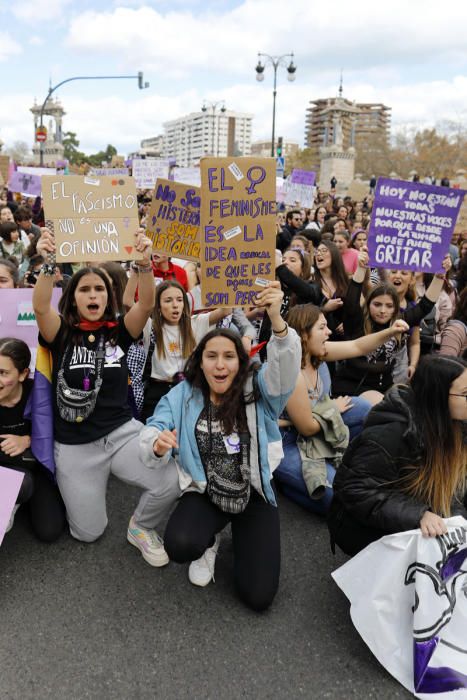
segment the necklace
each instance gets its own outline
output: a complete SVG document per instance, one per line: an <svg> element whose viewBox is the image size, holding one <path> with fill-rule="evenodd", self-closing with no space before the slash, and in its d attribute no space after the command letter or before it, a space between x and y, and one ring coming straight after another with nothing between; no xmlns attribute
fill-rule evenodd
<svg viewBox="0 0 467 700"><path fill-rule="evenodd" d="M308 395L313 401L319 398L321 391L321 384L319 372L315 369L312 375L307 372L307 368L301 370L304 377L307 388ZM314 372L316 372L316 380L315 377Z"/></svg>

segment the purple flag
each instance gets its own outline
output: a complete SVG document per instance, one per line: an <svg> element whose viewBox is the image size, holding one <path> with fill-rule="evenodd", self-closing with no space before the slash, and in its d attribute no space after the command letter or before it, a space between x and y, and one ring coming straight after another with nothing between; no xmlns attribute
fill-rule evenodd
<svg viewBox="0 0 467 700"><path fill-rule="evenodd" d="M41 195L41 177L37 175L15 171L15 172L11 174L8 185L10 191L19 193L30 196L36 197Z"/></svg>
<svg viewBox="0 0 467 700"><path fill-rule="evenodd" d="M451 238L465 191L456 189L388 179L380 178L377 184L370 225L368 242L370 265L383 268L419 271L434 273L443 272L442 261L448 251Z"/></svg>

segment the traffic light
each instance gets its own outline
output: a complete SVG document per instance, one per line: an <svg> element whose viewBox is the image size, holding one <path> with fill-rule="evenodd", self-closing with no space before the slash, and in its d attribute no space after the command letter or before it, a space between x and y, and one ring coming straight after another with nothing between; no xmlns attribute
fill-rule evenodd
<svg viewBox="0 0 467 700"><path fill-rule="evenodd" d="M283 138L281 135L278 139L277 143L276 152L277 157L281 157L283 152Z"/></svg>
<svg viewBox="0 0 467 700"><path fill-rule="evenodd" d="M149 87L149 82L145 82L143 76L143 72L141 71L139 71L137 75L138 81L138 85L139 89L144 89Z"/></svg>

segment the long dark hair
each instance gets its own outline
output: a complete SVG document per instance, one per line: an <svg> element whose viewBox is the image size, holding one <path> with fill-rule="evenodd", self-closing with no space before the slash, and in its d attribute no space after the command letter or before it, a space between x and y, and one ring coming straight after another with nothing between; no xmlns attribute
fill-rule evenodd
<svg viewBox="0 0 467 700"><path fill-rule="evenodd" d="M107 261L100 264L99 267L104 270L109 276L111 280L113 293L114 292L118 313L123 316L126 310L123 304L123 296L128 279L125 271L119 263L111 261Z"/></svg>
<svg viewBox="0 0 467 700"><path fill-rule="evenodd" d="M344 298L347 292L349 284L349 278L346 272L340 252L336 245L330 241L325 240L321 240L319 246L327 247L331 254L331 276L336 288L335 295L338 298ZM322 286L322 278L320 270L315 266L314 276L316 281Z"/></svg>
<svg viewBox="0 0 467 700"><path fill-rule="evenodd" d="M255 400L254 392L245 397L244 393L246 381L251 373L255 371L256 367L250 364L249 357L242 344L240 336L236 333L228 329L219 328L212 330L205 335L187 360L184 371L185 377L194 387L201 389L206 406L210 399L210 390L201 366L203 353L208 342L212 339L218 337L224 337L228 339L234 344L239 362L239 370L230 388L222 397L221 403L217 407L217 414L223 430L225 434L231 434L234 430L241 431L247 430L245 404Z"/></svg>
<svg viewBox="0 0 467 700"><path fill-rule="evenodd" d="M155 304L152 316L152 323L158 357L166 358L166 350L164 340L163 327L166 322L162 315L161 308L161 296L163 292L170 288L174 288L181 292L183 296L183 310L178 325L180 332L181 346L181 353L183 358L188 358L195 347L196 343L194 334L192 329L190 308L187 294L181 284L174 280L167 280L158 285L156 291Z"/></svg>
<svg viewBox="0 0 467 700"><path fill-rule="evenodd" d="M82 337L82 331L74 327L81 321L75 302L75 292L80 281L85 275L94 274L100 278L106 287L107 295L107 304L101 321L115 321L118 313L116 302L109 277L101 268L91 266L82 268L72 276L63 293L60 299L58 309L66 325L66 332L63 339L63 346L73 338L75 342ZM111 342L115 341L118 332L114 329L109 333L109 338Z"/></svg>
<svg viewBox="0 0 467 700"><path fill-rule="evenodd" d="M293 306L287 316L287 322L291 328L295 330L300 337L302 353L301 360L301 369L305 368L306 364L306 359L308 352L308 338L314 326L318 321L323 312L320 308L310 303ZM310 364L316 369L325 358L310 355Z"/></svg>
<svg viewBox="0 0 467 700"><path fill-rule="evenodd" d="M364 319L364 326L365 336L381 329L381 325L376 323L371 317L369 311L370 303L377 297L385 295L390 296L394 304L394 312L391 319L387 325L391 325L396 319L400 317L400 299L396 289L392 283L382 283L372 288L365 302L363 311Z"/></svg>
<svg viewBox="0 0 467 700"><path fill-rule="evenodd" d="M451 510L451 502L455 496L463 497L467 486L467 457L463 437L462 422L451 419L449 408L449 396L452 383L467 369L467 363L461 359L437 355L427 355L422 357L410 384L414 395L414 410L424 452L421 464L412 470L405 480L404 490L422 502L428 504L431 509L440 516L449 517Z"/></svg>
<svg viewBox="0 0 467 700"><path fill-rule="evenodd" d="M13 364L16 370L20 373L29 368L31 360L31 353L27 344L22 340L10 337L0 338L0 356L8 357Z"/></svg>

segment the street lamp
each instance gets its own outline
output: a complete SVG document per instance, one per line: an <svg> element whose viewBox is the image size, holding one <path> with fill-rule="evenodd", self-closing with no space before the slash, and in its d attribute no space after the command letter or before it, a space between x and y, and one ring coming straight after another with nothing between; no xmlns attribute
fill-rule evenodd
<svg viewBox="0 0 467 700"><path fill-rule="evenodd" d="M62 81L53 87L50 86L48 93L41 107L40 114L40 127L43 128L43 116L46 105L53 92L66 83L78 80L96 80L131 79L137 79L139 89L144 89L149 87L149 82L145 82L143 76L143 72L139 71L136 75L108 76L79 76L66 79ZM40 166L43 167L44 149L44 143L40 142Z"/></svg>
<svg viewBox="0 0 467 700"><path fill-rule="evenodd" d="M292 83L295 79L296 66L293 62L294 53L292 53L279 56L272 56L268 54L258 53L258 63L256 67L256 80L261 83L264 79L264 72L265 68L268 63L272 65L274 70L273 103L272 129L271 150L271 156L275 157L275 120L276 98L277 91L276 87L277 83L277 70L279 66L284 66L287 71L287 79ZM290 61L287 65L286 59L290 59ZM261 62L261 58L265 59L264 63Z"/></svg>
<svg viewBox="0 0 467 700"><path fill-rule="evenodd" d="M215 120L215 113L219 105L221 105L220 110L221 114L226 112L226 108L223 100L216 102L208 102L207 104L205 100L201 109L203 113L207 113L208 107L211 111L212 121L212 155L215 156L214 149ZM218 124L217 137L217 157L219 154L219 126Z"/></svg>

